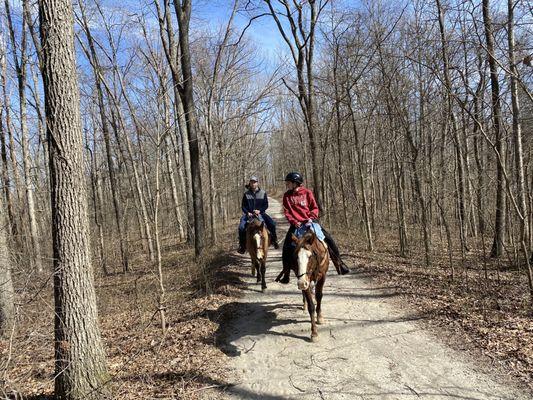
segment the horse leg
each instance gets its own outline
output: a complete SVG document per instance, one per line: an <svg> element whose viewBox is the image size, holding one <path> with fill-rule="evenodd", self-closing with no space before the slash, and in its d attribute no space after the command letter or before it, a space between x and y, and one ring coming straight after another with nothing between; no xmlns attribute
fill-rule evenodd
<svg viewBox="0 0 533 400"><path fill-rule="evenodd" d="M252 276L256 276L256 273L255 262L252 258L251 263L251 274Z"/></svg>
<svg viewBox="0 0 533 400"><path fill-rule="evenodd" d="M255 268L257 273L256 278L256 283L262 282L261 281L261 261L257 260L255 260L254 268Z"/></svg>
<svg viewBox="0 0 533 400"><path fill-rule="evenodd" d="M302 290L303 301L303 305L302 308L304 312L307 310L307 303L305 294Z"/></svg>
<svg viewBox="0 0 533 400"><path fill-rule="evenodd" d="M325 282L325 274L320 281L316 284L315 290L315 294L317 305L316 304L317 318L317 324L324 324L324 320L322 315L321 304L323 293L323 289Z"/></svg>
<svg viewBox="0 0 533 400"><path fill-rule="evenodd" d="M266 264L265 260L262 260L261 263L261 285L263 293L267 288L266 281Z"/></svg>
<svg viewBox="0 0 533 400"><path fill-rule="evenodd" d="M310 289L309 288L304 291L303 292L305 296L308 306L308 310L311 320L311 341L314 342L318 340L318 336L315 318L315 306L312 298L312 294Z"/></svg>

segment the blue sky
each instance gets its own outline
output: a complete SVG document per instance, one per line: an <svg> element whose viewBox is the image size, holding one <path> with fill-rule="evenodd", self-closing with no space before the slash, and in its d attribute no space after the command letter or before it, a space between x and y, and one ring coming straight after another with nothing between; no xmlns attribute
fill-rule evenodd
<svg viewBox="0 0 533 400"><path fill-rule="evenodd" d="M287 48L280 35L275 24L270 16L266 16L255 20L246 32L245 37L251 40L257 47L260 51L262 56L268 59L277 59L281 53L286 54ZM193 9L191 23L191 32L208 28L216 29L226 24L230 16L233 5L233 0L192 0ZM142 13L146 15L148 19L153 18L154 29L157 25L155 17L155 9L152 0L123 0L119 3L115 0L101 0L102 5L111 9L118 9L125 10L133 14ZM234 21L237 31L241 32L248 23L250 17L243 12L239 12L236 16ZM239 1L239 8L242 8L246 0ZM178 28L174 21L174 29Z"/></svg>
<svg viewBox="0 0 533 400"><path fill-rule="evenodd" d="M279 50L284 50L285 45L271 17L267 16L254 20L246 32L246 36L256 43L263 52L268 53L273 56L279 52ZM218 26L227 23L230 15L233 4L232 0L198 0L193 3L193 18L198 18L201 22ZM248 23L249 17L242 12L235 17L235 24L240 32Z"/></svg>

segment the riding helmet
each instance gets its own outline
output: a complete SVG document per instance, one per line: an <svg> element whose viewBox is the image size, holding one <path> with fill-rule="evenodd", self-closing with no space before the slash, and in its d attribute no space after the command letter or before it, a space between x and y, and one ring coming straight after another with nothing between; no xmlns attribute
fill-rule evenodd
<svg viewBox="0 0 533 400"><path fill-rule="evenodd" d="M297 172L291 172L287 174L285 178L285 181L296 182L294 183L302 184L303 182L303 178L301 174Z"/></svg>

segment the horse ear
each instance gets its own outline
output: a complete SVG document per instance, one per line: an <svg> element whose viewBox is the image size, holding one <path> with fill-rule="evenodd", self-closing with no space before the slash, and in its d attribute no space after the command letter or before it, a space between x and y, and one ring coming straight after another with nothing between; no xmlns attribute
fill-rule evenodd
<svg viewBox="0 0 533 400"><path fill-rule="evenodd" d="M296 243L298 242L298 239L296 235L292 234L291 236L291 240Z"/></svg>

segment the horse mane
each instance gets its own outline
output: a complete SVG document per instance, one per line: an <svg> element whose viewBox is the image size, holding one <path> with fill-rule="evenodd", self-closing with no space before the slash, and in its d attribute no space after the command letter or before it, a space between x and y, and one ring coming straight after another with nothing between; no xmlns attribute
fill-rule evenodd
<svg viewBox="0 0 533 400"><path fill-rule="evenodd" d="M253 217L248 223L248 229L249 229L254 232L259 230L263 227L264 223L257 218Z"/></svg>
<svg viewBox="0 0 533 400"><path fill-rule="evenodd" d="M315 233L311 230L309 230L299 239L296 248L296 254L304 245L308 244L312 245L317 238Z"/></svg>

